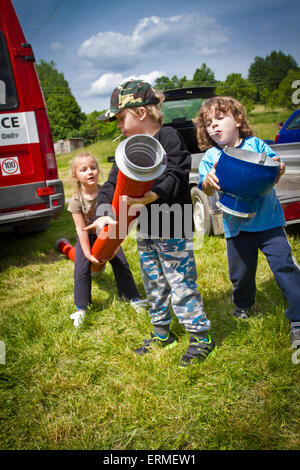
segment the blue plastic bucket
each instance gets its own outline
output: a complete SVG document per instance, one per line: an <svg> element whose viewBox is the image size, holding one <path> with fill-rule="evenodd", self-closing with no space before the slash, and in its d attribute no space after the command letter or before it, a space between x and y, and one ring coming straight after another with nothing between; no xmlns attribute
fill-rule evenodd
<svg viewBox="0 0 300 470"><path fill-rule="evenodd" d="M216 173L221 189L220 199L217 205L225 212L237 216L248 218L255 215L261 197L268 193L274 187L280 168L280 162L263 154L237 148L225 147L219 159L216 169Z"/></svg>

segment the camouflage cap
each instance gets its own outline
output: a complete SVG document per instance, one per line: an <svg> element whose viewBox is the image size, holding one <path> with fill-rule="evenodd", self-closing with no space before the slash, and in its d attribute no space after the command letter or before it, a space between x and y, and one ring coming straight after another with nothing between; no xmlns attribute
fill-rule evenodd
<svg viewBox="0 0 300 470"><path fill-rule="evenodd" d="M116 87L113 92L111 98L110 104L110 108L104 113L97 118L100 120L107 120L111 121L116 119L116 115L122 110L126 108L136 107L146 105L159 103L160 99L156 96L154 91L150 84L142 80L129 80Z"/></svg>

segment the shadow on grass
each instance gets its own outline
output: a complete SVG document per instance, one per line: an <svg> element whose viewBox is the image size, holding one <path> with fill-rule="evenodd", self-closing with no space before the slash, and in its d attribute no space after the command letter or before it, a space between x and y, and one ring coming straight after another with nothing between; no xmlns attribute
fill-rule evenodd
<svg viewBox="0 0 300 470"><path fill-rule="evenodd" d="M115 278L112 271L108 274L106 270L105 273L98 277L92 279L92 284L97 285L98 288L106 293L105 299L99 299L99 294L95 300L94 298L92 306L93 310L101 310L107 308L115 300L121 301L118 295L118 293ZM138 290L142 298L146 298L144 291L143 285L141 280L134 276L134 279Z"/></svg>
<svg viewBox="0 0 300 470"><path fill-rule="evenodd" d="M234 305L232 299L232 290L228 289L212 297L208 296L204 301L205 308L207 315L211 322L211 335L218 346L221 346L225 338L233 333L242 330L245 332L251 328L251 323L257 319L266 318L275 315L281 315L284 319L287 304L272 274L270 272L271 278L263 282L259 282L257 275L257 287L256 300L252 310L251 316L247 319L238 319L231 315L234 309ZM289 330L289 321L286 319L287 330ZM278 313L279 309L282 312Z"/></svg>
<svg viewBox="0 0 300 470"><path fill-rule="evenodd" d="M208 318L211 322L211 328L210 333L218 347L221 346L224 340L233 333L243 330L246 334L247 330L251 328L252 323L259 319L266 319L274 315L280 315L285 318L285 312L287 305L282 293L277 285L271 270L268 274L269 278L263 281L263 266L258 265L256 280L257 285L256 300L253 309L253 313L250 318L245 320L235 318L231 314L234 309L234 304L232 300L232 288L225 289L221 291L206 295L203 299L205 312ZM101 309L107 307L108 303L118 296L114 281L113 273L109 276L105 275L99 279L99 288L110 294L109 298L102 301L95 302L95 307ZM173 312L172 317L171 329L177 336L182 337L187 335L185 329L179 322ZM142 282L140 277L135 276L135 280L140 293L144 292ZM300 236L300 232L294 229L288 231L295 237ZM286 318L287 333L289 330L289 323ZM149 332L152 328L149 316ZM201 293L201 282L199 282L199 288Z"/></svg>
<svg viewBox="0 0 300 470"><path fill-rule="evenodd" d="M286 228L286 232L288 237L291 236L293 236L296 240L300 240L300 223L293 225L288 225Z"/></svg>
<svg viewBox="0 0 300 470"><path fill-rule="evenodd" d="M3 271L7 269L11 266L21 267L29 265L42 263L45 264L51 264L60 260L63 256L56 251L56 241L60 238L67 238L72 244L75 243L75 232L74 225L71 214L65 209L63 213L58 219L50 221L50 227L47 231L19 235L14 233L4 233L0 234L1 251L0 254L0 270Z"/></svg>

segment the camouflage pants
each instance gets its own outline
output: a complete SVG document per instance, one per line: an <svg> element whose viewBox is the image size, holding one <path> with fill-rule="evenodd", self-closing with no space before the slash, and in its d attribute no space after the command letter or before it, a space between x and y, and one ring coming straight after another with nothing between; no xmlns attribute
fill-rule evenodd
<svg viewBox="0 0 300 470"><path fill-rule="evenodd" d="M156 327L165 327L166 330L172 319L171 312L171 308L181 324L184 326L187 332L196 333L204 332L210 328L210 322L206 317L201 296L197 289L197 274L193 248L193 241L189 239L147 239L137 238L137 243L140 259L142 278L147 297L150 307L149 311L151 318L151 323Z"/></svg>

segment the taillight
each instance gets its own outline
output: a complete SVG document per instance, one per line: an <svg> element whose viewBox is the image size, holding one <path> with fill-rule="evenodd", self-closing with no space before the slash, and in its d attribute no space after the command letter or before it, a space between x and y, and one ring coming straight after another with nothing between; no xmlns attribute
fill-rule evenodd
<svg viewBox="0 0 300 470"><path fill-rule="evenodd" d="M36 120L39 135L41 152L44 165L45 177L47 180L56 179L58 178L57 166L56 161L53 143L52 136L46 111L41 109L37 109L39 110L35 110Z"/></svg>
<svg viewBox="0 0 300 470"><path fill-rule="evenodd" d="M279 137L279 133L278 133L275 138L275 145L277 142Z"/></svg>
<svg viewBox="0 0 300 470"><path fill-rule="evenodd" d="M282 204L282 207L284 211L284 215L287 222L288 221L293 220L300 219L300 202L298 201L289 203L285 204Z"/></svg>
<svg viewBox="0 0 300 470"><path fill-rule="evenodd" d="M52 186L49 186L45 187L37 188L36 192L39 197L43 196L47 196L55 194L55 188Z"/></svg>

